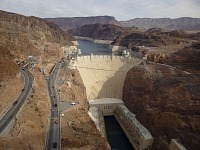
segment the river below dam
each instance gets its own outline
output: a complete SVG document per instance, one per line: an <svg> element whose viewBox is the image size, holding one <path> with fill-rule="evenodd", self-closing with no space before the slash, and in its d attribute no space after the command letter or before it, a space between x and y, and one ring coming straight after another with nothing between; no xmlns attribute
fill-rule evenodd
<svg viewBox="0 0 200 150"><path fill-rule="evenodd" d="M105 117L104 118L105 124L107 136L107 139L110 145L112 150L133 150L133 148L131 144L123 131L117 121L114 116L107 116Z"/></svg>
<svg viewBox="0 0 200 150"><path fill-rule="evenodd" d="M90 42L92 41L84 40L77 40L79 45L77 46L80 50L81 49L82 56L83 55L90 55L90 53L93 53L95 55L111 55L112 53L111 49L109 49L109 45L102 44L96 43Z"/></svg>

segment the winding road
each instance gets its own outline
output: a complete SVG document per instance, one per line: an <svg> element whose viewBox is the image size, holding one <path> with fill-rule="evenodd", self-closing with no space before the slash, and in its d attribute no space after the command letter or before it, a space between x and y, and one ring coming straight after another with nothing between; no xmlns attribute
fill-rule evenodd
<svg viewBox="0 0 200 150"><path fill-rule="evenodd" d="M24 86L20 94L16 100L10 107L9 109L4 115L1 119L0 122L0 134L2 133L14 118L17 114L20 109L28 97L29 97L30 91L31 93L33 81L34 79L31 73L27 70L23 68L20 68L20 72L21 72L24 78Z"/></svg>

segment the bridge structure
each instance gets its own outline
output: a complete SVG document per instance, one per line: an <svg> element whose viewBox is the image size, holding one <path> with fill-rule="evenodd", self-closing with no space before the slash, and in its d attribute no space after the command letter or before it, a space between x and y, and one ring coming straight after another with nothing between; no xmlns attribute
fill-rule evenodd
<svg viewBox="0 0 200 150"><path fill-rule="evenodd" d="M106 137L106 133L104 121L104 116L108 116L113 115L116 119L121 127L128 138L133 147L137 150L142 149L149 149L152 144L154 139L149 131L135 118L135 114L132 114L126 107L122 99L123 87L127 72L133 67L138 67L144 64L142 59L128 57L109 55L94 55L92 54L87 56L78 56L74 63L74 68L79 70L79 72L83 80L84 84L86 88L87 97L89 104L89 108L88 113L95 123L96 126L99 130L102 136Z"/></svg>

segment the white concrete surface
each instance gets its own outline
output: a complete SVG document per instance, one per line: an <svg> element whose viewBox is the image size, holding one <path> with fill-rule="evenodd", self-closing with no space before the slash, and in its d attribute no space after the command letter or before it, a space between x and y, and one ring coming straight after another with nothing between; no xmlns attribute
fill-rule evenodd
<svg viewBox="0 0 200 150"><path fill-rule="evenodd" d="M99 98L115 98L122 99L122 94L125 78L128 71L134 66L135 66L139 65L142 61L143 60L126 57L119 56L97 55L88 55L90 56L85 56L77 57L77 59L74 65L78 69L83 80L84 84L86 87L86 89L88 101Z"/></svg>
<svg viewBox="0 0 200 150"><path fill-rule="evenodd" d="M92 100L88 103L91 104L95 105L96 103L96 105L101 104L109 104L122 103L123 104L124 103L121 99L111 98L101 98L103 99L98 99Z"/></svg>

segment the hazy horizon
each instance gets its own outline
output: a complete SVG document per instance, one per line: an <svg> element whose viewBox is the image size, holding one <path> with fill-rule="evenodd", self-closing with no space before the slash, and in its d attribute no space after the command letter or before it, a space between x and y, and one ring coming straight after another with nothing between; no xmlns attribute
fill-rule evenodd
<svg viewBox="0 0 200 150"><path fill-rule="evenodd" d="M65 17L69 18L74 17L79 17L102 16L111 16L115 17L115 19L119 21L128 20L136 18L170 18L172 19L184 17L200 18L200 1L196 0L167 0L163 1L157 0L120 0L122 1L112 0L107 1L103 0L83 0L79 2L71 0L61 0L57 1L53 0L34 0L30 1L22 0L0 0L0 10L21 14L27 16L34 16L42 18L58 18Z"/></svg>

